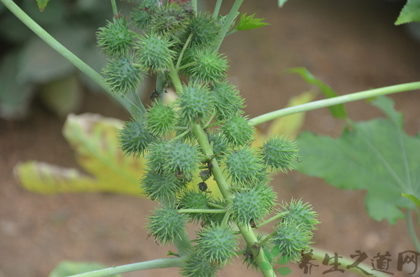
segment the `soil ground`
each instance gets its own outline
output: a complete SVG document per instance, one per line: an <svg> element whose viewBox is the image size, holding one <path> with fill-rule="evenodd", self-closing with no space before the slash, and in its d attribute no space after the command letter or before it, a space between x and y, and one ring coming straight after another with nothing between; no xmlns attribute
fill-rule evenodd
<svg viewBox="0 0 420 277"><path fill-rule="evenodd" d="M316 76L330 85L341 95L372 88L419 80L420 58L419 44L407 35L405 28L392 26L402 4L368 0L318 0L314 1L292 0L279 10L276 0L245 1L241 10L264 18L272 25L256 30L236 33L227 39L222 48L231 61L230 78L238 86L247 100L246 112L251 117L283 107L288 99L311 88L298 77L279 73L290 67L305 66ZM30 117L20 122L0 121L0 277L44 277L62 260L95 261L110 265L119 265L163 257L171 247L158 247L147 235L145 227L147 212L156 205L148 200L108 194L72 194L48 196L33 194L22 189L12 177L13 166L20 161L38 160L66 167L78 167L67 144L61 134L64 119L54 117L35 101ZM327 185L323 180L307 177L297 172L277 176L272 183L281 200L288 201L292 198L300 198L312 204L322 222L315 234L313 246L348 256L360 249L368 255L367 264L377 254L389 251L392 260L389 269L396 276L409 276L408 273L398 272L395 263L399 252L413 249L404 220L391 227L387 222L375 222L367 214L364 207L365 191L343 191ZM393 95L397 109L403 111L405 129L412 136L420 130L420 96L418 91ZM344 123L332 118L326 108L307 113L303 129L326 135L338 136ZM129 115L103 95L86 93L81 112L91 112L127 120ZM348 112L353 120L365 120L384 115L364 102L347 104ZM237 261L221 272L219 276L260 276ZM179 276L176 269L128 273L123 276ZM322 274L332 266L321 265L311 271L313 276L357 276L349 271ZM299 267L293 266L291 276L306 276ZM225 1L223 11L233 2Z"/></svg>

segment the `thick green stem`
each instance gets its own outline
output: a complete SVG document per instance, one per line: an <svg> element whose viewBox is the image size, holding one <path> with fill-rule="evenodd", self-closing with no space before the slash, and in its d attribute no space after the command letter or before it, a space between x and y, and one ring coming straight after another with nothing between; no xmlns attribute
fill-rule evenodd
<svg viewBox="0 0 420 277"><path fill-rule="evenodd" d="M420 252L420 243L415 230L412 218L412 214L410 208L409 210L408 208L406 217L407 223L407 227L411 238L418 252Z"/></svg>
<svg viewBox="0 0 420 277"><path fill-rule="evenodd" d="M118 11L116 3L116 0L111 0L112 8L114 16L118 16Z"/></svg>
<svg viewBox="0 0 420 277"><path fill-rule="evenodd" d="M213 18L216 19L217 19L217 18L219 14L221 5L223 1L224 0L217 0L213 14Z"/></svg>
<svg viewBox="0 0 420 277"><path fill-rule="evenodd" d="M238 11L241 5L244 0L236 0L229 13L226 18L221 30L219 34L219 39L218 37L219 42L216 49L217 50L219 49L227 33L231 27L238 13Z"/></svg>
<svg viewBox="0 0 420 277"><path fill-rule="evenodd" d="M226 213L227 210L225 209L182 209L178 210L178 213Z"/></svg>
<svg viewBox="0 0 420 277"><path fill-rule="evenodd" d="M197 0L191 0L192 6L195 13L196 15L197 13Z"/></svg>
<svg viewBox="0 0 420 277"><path fill-rule="evenodd" d="M327 99L316 101L309 103L291 107L282 109L265 114L254 118L248 121L253 126L284 116L307 111L331 106L368 98L395 93L420 89L420 82L413 82L404 84L396 85L375 89L345 95Z"/></svg>
<svg viewBox="0 0 420 277"><path fill-rule="evenodd" d="M159 95L161 101L163 102L164 98L164 96L166 80L165 74L161 73L158 73L157 75L156 86L156 90Z"/></svg>
<svg viewBox="0 0 420 277"><path fill-rule="evenodd" d="M48 33L34 21L11 0L0 0L10 11L39 37L55 50L89 77L99 85L129 111L133 117L141 114L139 108L126 97L118 95L112 91L101 75L94 70L61 44Z"/></svg>
<svg viewBox="0 0 420 277"><path fill-rule="evenodd" d="M191 252L193 248L190 238L189 239L188 234L185 229L179 234L181 238L177 238L174 242L180 256L183 257L184 257L191 253Z"/></svg>
<svg viewBox="0 0 420 277"><path fill-rule="evenodd" d="M143 262L112 267L94 271L79 274L70 276L68 277L103 277L129 272L141 270L152 269L162 268L179 267L183 264L183 258L163 258L165 259L160 259Z"/></svg>

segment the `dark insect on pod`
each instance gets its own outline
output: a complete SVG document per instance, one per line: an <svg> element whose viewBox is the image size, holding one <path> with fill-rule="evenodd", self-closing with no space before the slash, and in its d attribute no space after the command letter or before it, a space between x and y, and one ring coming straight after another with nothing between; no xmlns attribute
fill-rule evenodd
<svg viewBox="0 0 420 277"><path fill-rule="evenodd" d="M208 170L204 170L200 172L200 176L199 177L204 181L205 181L210 178L211 174L212 173Z"/></svg>
<svg viewBox="0 0 420 277"><path fill-rule="evenodd" d="M250 225L252 228L256 228L257 227L255 222L252 218L250 221Z"/></svg>
<svg viewBox="0 0 420 277"><path fill-rule="evenodd" d="M159 94L156 89L155 89L149 97L151 101L152 100L159 98Z"/></svg>
<svg viewBox="0 0 420 277"><path fill-rule="evenodd" d="M206 183L204 182L200 182L198 185L199 189L204 192L205 191L209 188L208 187Z"/></svg>

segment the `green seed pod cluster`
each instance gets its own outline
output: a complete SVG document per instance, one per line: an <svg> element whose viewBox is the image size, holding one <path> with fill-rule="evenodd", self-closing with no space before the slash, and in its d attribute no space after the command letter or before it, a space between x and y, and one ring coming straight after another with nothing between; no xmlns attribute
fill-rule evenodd
<svg viewBox="0 0 420 277"><path fill-rule="evenodd" d="M135 33L129 30L128 27L127 21L125 17L113 18L113 22L108 22L107 26L100 28L97 34L98 45L102 47L102 51L110 56L122 56L127 54L134 45L134 39Z"/></svg>
<svg viewBox="0 0 420 277"><path fill-rule="evenodd" d="M231 213L233 220L238 224L245 225L249 224L252 219L255 222L262 219L266 215L271 212L276 202L276 195L271 186L265 185L260 185L250 189L243 189L242 191L234 193L235 197L233 198L231 203L229 204L228 209Z"/></svg>
<svg viewBox="0 0 420 277"><path fill-rule="evenodd" d="M237 249L237 241L233 231L231 227L227 226L223 227L219 225L211 225L201 230L198 234L196 249L197 253L210 263L214 263L224 265L234 256Z"/></svg>
<svg viewBox="0 0 420 277"><path fill-rule="evenodd" d="M287 172L287 171L295 168L294 163L298 157L298 149L295 141L291 141L281 137L272 137L265 142L261 148L261 152L265 163L271 170L275 171L280 170L283 172Z"/></svg>
<svg viewBox="0 0 420 277"><path fill-rule="evenodd" d="M121 94L125 94L132 91L135 91L139 83L141 83L143 79L144 73L143 71L134 65L135 61L135 57L132 55L129 55L111 59L108 63L103 70L104 76L105 74L106 82L111 86L112 90Z"/></svg>
<svg viewBox="0 0 420 277"><path fill-rule="evenodd" d="M153 32L141 37L136 48L140 54L138 60L137 58L137 63L143 67L141 68L147 68L154 72L164 72L168 67L174 56L175 52L171 50L173 43L168 39L164 36L159 35Z"/></svg>
<svg viewBox="0 0 420 277"><path fill-rule="evenodd" d="M239 225L241 231L260 227L255 224L261 223L267 215L274 211L277 197L270 184L269 173L293 169L298 153L295 142L276 137L269 138L259 149L251 148L255 130L242 110L245 106L237 88L227 80L228 61L225 56L218 53L223 25L227 17L217 16L203 12L196 12L188 0L137 0L130 20L121 15L115 15L113 21L98 30L97 38L103 52L109 56L109 60L103 71L106 81L114 92L121 94L124 101L138 106L136 118L126 124L119 134L120 145L126 155L145 155L146 168L141 180L140 188L148 198L161 204L150 215L148 227L150 235L163 244L175 243L179 250L182 275L192 277L212 277L235 256L235 252L243 250L246 265L260 267L254 256L257 250L264 250L273 244L295 261L307 246L318 221L310 205L294 200L278 209L282 220L275 225L275 232L265 239L259 237L253 246L249 241L251 234L245 235L248 244L242 249L238 247L238 234L233 231L235 225ZM151 97L152 103L147 109L138 101L132 101L130 93L134 93L146 74L157 75L156 94L160 97ZM186 222L202 226L192 244L186 240ZM166 93L173 85L178 96L174 102L167 104ZM218 189L210 185L213 179L218 183L222 196L216 194ZM130 23L141 30L138 34L130 30ZM260 246L263 241L269 241Z"/></svg>
<svg viewBox="0 0 420 277"><path fill-rule="evenodd" d="M176 114L174 110L170 107L165 105L159 101L155 101L152 106L152 107L148 109L147 118L147 129L153 134L158 137L165 136L169 135L175 128L176 118Z"/></svg>
<svg viewBox="0 0 420 277"><path fill-rule="evenodd" d="M119 133L119 141L122 149L125 155L131 155L138 156L144 154L144 153L151 142L155 141L153 135L146 130L144 120L140 119L137 119L130 122L125 122L125 126Z"/></svg>
<svg viewBox="0 0 420 277"><path fill-rule="evenodd" d="M150 232L150 235L155 237L155 239L159 241L163 244L174 241L175 239L180 238L180 234L185 230L185 223L187 220L187 216L178 213L176 209L167 206L163 206L154 210L149 218L148 228Z"/></svg>

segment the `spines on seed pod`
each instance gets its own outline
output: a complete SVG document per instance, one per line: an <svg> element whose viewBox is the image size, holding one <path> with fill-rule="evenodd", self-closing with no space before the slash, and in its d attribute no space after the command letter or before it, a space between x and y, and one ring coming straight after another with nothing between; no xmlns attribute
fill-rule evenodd
<svg viewBox="0 0 420 277"><path fill-rule="evenodd" d="M141 37L136 48L139 54L136 62L143 68L149 69L153 72L163 72L168 69L170 63L171 63L175 53L174 51L170 49L172 47L173 43L169 41L169 39L154 32L151 32Z"/></svg>
<svg viewBox="0 0 420 277"><path fill-rule="evenodd" d="M206 86L192 83L191 85L185 86L182 93L176 101L180 109L181 116L184 121L191 123L195 123L209 116L213 110L213 99L211 94L209 90Z"/></svg>
<svg viewBox="0 0 420 277"><path fill-rule="evenodd" d="M263 179L261 175L266 175L262 161L259 157L255 155L255 151L248 147L243 147L236 150L232 150L226 155L225 162L228 174L234 186L252 186L259 183Z"/></svg>
<svg viewBox="0 0 420 277"><path fill-rule="evenodd" d="M272 137L267 140L260 149L264 162L267 166L267 167L273 171L281 170L282 172L286 172L295 168L294 164L299 155L298 154L298 149L295 141L288 140L282 137Z"/></svg>
<svg viewBox="0 0 420 277"><path fill-rule="evenodd" d="M147 148L155 139L151 133L145 128L145 123L143 119L139 118L125 123L125 127L119 131L119 140L121 148L126 156L131 155L137 156L143 155Z"/></svg>
<svg viewBox="0 0 420 277"><path fill-rule="evenodd" d="M181 275L187 277L216 277L217 271L221 269L220 265L210 262L205 259L201 253L201 255L196 252L192 252L186 258L183 264L180 269Z"/></svg>
<svg viewBox="0 0 420 277"><path fill-rule="evenodd" d="M253 127L249 124L246 118L237 114L232 117L228 120L222 125L222 131L228 143L233 146L236 147L248 145L253 139L253 136L255 132Z"/></svg>
<svg viewBox="0 0 420 277"><path fill-rule="evenodd" d="M135 33L129 30L127 21L125 17L121 16L122 17L114 17L113 22L108 22L106 27L99 28L97 35L98 44L102 49L103 52L110 56L114 57L118 57L126 55L133 48L134 44Z"/></svg>
<svg viewBox="0 0 420 277"><path fill-rule="evenodd" d="M191 189L183 190L179 197L178 204L181 209L209 209L208 204L212 199L211 195L208 193ZM190 213L189 216L192 222L196 224L200 221L208 221L211 215L207 213Z"/></svg>
<svg viewBox="0 0 420 277"><path fill-rule="evenodd" d="M147 116L147 129L153 134L160 137L168 135L175 130L176 119L177 120L175 111L169 106L165 105L160 101L155 101L152 105L148 110Z"/></svg>
<svg viewBox="0 0 420 277"><path fill-rule="evenodd" d="M241 109L245 108L244 99L240 95L238 90L231 84L227 81L222 81L224 82L214 83L211 90L214 100L214 105L216 112L217 120L221 121L228 120L237 115L242 113Z"/></svg>

